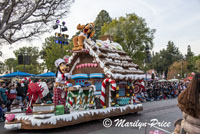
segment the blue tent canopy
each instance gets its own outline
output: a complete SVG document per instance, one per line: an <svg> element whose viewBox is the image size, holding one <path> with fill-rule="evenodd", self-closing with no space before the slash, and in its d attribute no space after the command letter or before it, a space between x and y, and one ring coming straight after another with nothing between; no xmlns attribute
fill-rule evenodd
<svg viewBox="0 0 200 134"><path fill-rule="evenodd" d="M55 77L56 75L56 74L52 72L48 72L46 73L35 75L38 77Z"/></svg>
<svg viewBox="0 0 200 134"><path fill-rule="evenodd" d="M1 77L1 78L5 78L16 77L25 77L34 76L34 74L27 73L18 71L8 74L6 74L2 76Z"/></svg>

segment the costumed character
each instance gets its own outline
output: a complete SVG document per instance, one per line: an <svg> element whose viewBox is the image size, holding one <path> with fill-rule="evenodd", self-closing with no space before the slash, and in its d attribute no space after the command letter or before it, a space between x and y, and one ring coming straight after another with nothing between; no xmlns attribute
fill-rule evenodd
<svg viewBox="0 0 200 134"><path fill-rule="evenodd" d="M88 23L85 25L80 25L80 23L77 27L78 30L81 30L81 33L77 36L74 37L73 40L74 47L73 50L81 50L83 49L83 45L84 39L88 38L92 38L94 36L95 32L94 27L95 27L94 23Z"/></svg>
<svg viewBox="0 0 200 134"><path fill-rule="evenodd" d="M200 134L200 73L195 74L195 75L187 88L179 94L178 99L178 106L182 112L183 114L183 119L181 122L181 129L179 133L182 134Z"/></svg>
<svg viewBox="0 0 200 134"><path fill-rule="evenodd" d="M60 104L65 106L66 104L66 99L65 101L66 93L66 81L71 78L71 75L68 73L67 73L69 69L68 64L66 64L66 60L62 59L58 59L55 61L55 65L57 68L56 78L54 87L54 91L53 102L55 105L55 106Z"/></svg>

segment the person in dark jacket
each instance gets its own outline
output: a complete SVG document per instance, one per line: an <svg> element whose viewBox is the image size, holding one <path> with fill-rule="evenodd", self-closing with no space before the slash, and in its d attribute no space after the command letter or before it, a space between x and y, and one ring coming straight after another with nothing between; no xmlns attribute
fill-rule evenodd
<svg viewBox="0 0 200 134"><path fill-rule="evenodd" d="M22 88L20 83L17 83L16 92L17 90L17 100L19 100L21 106L22 105L24 104L22 102L25 96L23 88Z"/></svg>

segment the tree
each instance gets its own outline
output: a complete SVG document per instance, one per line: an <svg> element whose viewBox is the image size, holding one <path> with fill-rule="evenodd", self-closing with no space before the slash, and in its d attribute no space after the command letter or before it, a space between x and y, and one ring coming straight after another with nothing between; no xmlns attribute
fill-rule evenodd
<svg viewBox="0 0 200 134"><path fill-rule="evenodd" d="M38 59L40 55L39 50L37 47L24 47L20 48L18 50L14 51L15 56L17 59L18 55L23 54L21 55L26 55L30 56L30 64L34 64L32 65L38 64L37 58Z"/></svg>
<svg viewBox="0 0 200 134"><path fill-rule="evenodd" d="M200 72L200 59L197 59L195 63L195 67L197 69L193 72Z"/></svg>
<svg viewBox="0 0 200 134"><path fill-rule="evenodd" d="M162 75L163 71L163 67L161 63L161 58L160 53L156 52L155 55L154 54L151 61L150 68L151 68L155 69L158 74L161 75Z"/></svg>
<svg viewBox="0 0 200 134"><path fill-rule="evenodd" d="M5 64L7 67L9 71L10 72L11 72L13 68L15 71L17 64L17 60L14 58L10 58L5 60Z"/></svg>
<svg viewBox="0 0 200 134"><path fill-rule="evenodd" d="M18 58L18 55L23 54L21 55L26 55L30 56L30 65L25 65L25 71L24 69L24 65L17 65L14 69L14 71L24 71L28 73L30 73L37 74L41 72L40 67L40 65L37 60L38 60L40 55L39 50L37 47L23 47L21 48L17 49L19 50L14 51L15 57Z"/></svg>
<svg viewBox="0 0 200 134"><path fill-rule="evenodd" d="M65 16L74 0L3 0L0 4L0 17L0 29L0 42L5 41L11 44L17 41L37 36L45 32L49 31L51 24L52 22Z"/></svg>
<svg viewBox="0 0 200 134"><path fill-rule="evenodd" d="M184 78L185 75L183 74L188 74L189 73L189 69L188 71L187 66L188 62L183 60L179 61L175 61L171 66L170 64L169 69L167 77L168 79L179 78Z"/></svg>
<svg viewBox="0 0 200 134"><path fill-rule="evenodd" d="M181 54L179 50L174 44L172 41L169 41L167 45L167 48L166 49L162 49L159 53L154 56L152 62L153 62L152 65L153 67L156 71L161 73L161 75L164 71L165 77L166 78L167 78L168 70L169 66L173 64L176 61L181 60L183 59L183 55Z"/></svg>
<svg viewBox="0 0 200 134"><path fill-rule="evenodd" d="M42 58L43 60L44 58L44 63L46 66L46 67L49 71L56 72L56 68L54 63L58 58L62 58L66 55L70 55L70 53L66 53L66 50L71 50L73 45L73 43L71 42L69 42L69 45L64 45L63 48L63 55L61 55L61 48L60 44L55 44L54 39L53 37L49 37L45 39L45 43L43 45L42 52L41 50Z"/></svg>
<svg viewBox="0 0 200 134"><path fill-rule="evenodd" d="M133 60L133 61L141 66L143 63L146 56L145 53L145 48L147 44L151 50L153 47L153 41L155 29L150 29L147 25L144 19L140 17L135 14L127 14L126 17L121 17L118 19L113 19L111 23L108 24L104 23L104 25L101 30L101 34L104 35L111 35L113 36L113 40L121 44L123 48L127 53Z"/></svg>
<svg viewBox="0 0 200 134"><path fill-rule="evenodd" d="M109 15L109 13L105 10L101 10L97 16L95 22L94 20L95 26L95 34L94 38L96 39L100 37L99 36L101 33L101 28L104 24L105 22L107 24L111 22L112 20L112 19Z"/></svg>
<svg viewBox="0 0 200 134"><path fill-rule="evenodd" d="M191 50L191 46L189 45L188 44L187 53L185 56L187 61L191 59L189 58L191 58L195 55L194 54Z"/></svg>
<svg viewBox="0 0 200 134"><path fill-rule="evenodd" d="M193 72L195 67L194 62L195 64L194 58L193 60L194 54L191 50L190 44L189 46L188 44L187 53L185 56L188 63L188 66L187 67L190 72Z"/></svg>

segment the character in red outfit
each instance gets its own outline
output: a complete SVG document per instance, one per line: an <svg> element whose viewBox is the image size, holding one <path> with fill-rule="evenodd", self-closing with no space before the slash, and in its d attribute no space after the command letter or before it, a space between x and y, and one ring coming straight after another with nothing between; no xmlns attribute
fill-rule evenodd
<svg viewBox="0 0 200 134"><path fill-rule="evenodd" d="M66 60L61 59L57 59L55 62L55 66L57 67L56 80L55 79L54 94L53 101L55 105L55 106L61 104L65 106L66 102L65 98L66 92L65 84L68 79L70 79L71 75L68 73L67 73L69 69L68 64L64 61Z"/></svg>

